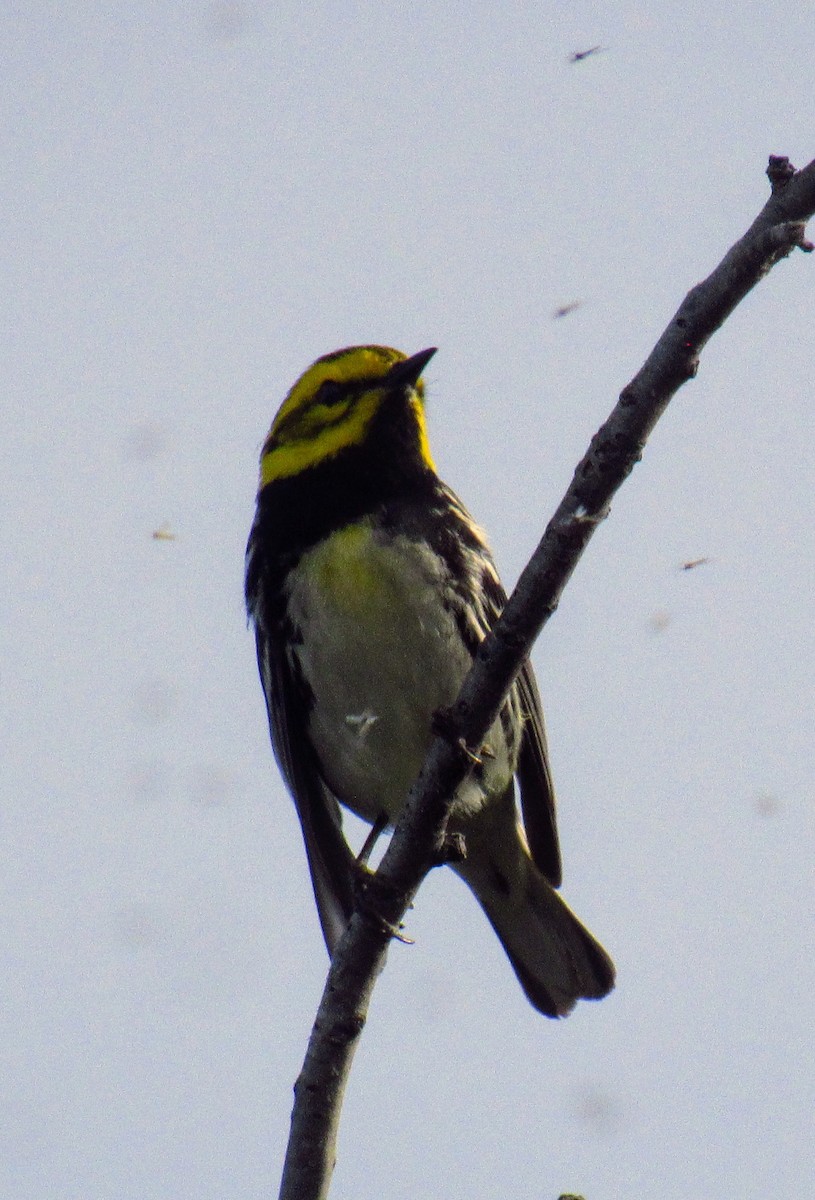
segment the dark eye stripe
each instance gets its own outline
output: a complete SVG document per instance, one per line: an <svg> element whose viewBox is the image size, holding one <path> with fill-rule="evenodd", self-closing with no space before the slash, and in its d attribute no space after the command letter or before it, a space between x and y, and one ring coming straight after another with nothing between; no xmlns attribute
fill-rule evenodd
<svg viewBox="0 0 815 1200"><path fill-rule="evenodd" d="M307 405L289 414L274 430L274 437L267 440L266 454L273 446L280 446L297 442L307 442L318 436L323 431L341 423L347 418L349 397L345 388L341 388L336 397L324 398L319 390ZM333 410L328 413L323 412L318 420L314 420L314 407Z"/></svg>
<svg viewBox="0 0 815 1200"><path fill-rule="evenodd" d="M340 383L334 379L328 378L321 383L314 398L319 403L331 405L344 399L348 392L347 386Z"/></svg>

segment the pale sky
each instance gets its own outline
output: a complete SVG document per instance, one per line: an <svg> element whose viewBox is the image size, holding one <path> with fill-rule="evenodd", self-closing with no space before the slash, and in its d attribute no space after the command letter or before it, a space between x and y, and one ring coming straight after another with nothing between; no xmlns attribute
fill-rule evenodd
<svg viewBox="0 0 815 1200"><path fill-rule="evenodd" d="M276 1194L296 1076L327 966L294 810L275 769L242 597L243 548L254 505L257 449L292 380L318 355L356 341L439 350L426 375L431 439L439 470L488 530L507 585L513 584L590 438L690 287L713 268L766 201L769 153L803 165L815 154L815 69L811 4L377 3L49 4L32 1L0 15L3 103L6 449L2 483L2 917L0 939L0 1196L16 1200L256 1200ZM815 260L796 253L761 284L704 352L699 377L680 392L587 554L535 652L557 786L566 898L616 958L618 990L557 1024L531 1010L478 906L450 871L429 878L408 921L414 947L393 946L350 1080L332 1197L554 1200L564 1190L602 1198L806 1195L815 1176L813 631L815 471L811 449ZM568 54L598 45L603 51L573 66Z"/></svg>

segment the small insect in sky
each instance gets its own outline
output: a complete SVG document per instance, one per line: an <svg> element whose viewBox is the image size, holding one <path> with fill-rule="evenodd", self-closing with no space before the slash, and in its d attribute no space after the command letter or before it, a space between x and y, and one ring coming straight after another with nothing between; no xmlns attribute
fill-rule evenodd
<svg viewBox="0 0 815 1200"><path fill-rule="evenodd" d="M551 315L553 320L559 319L563 318L582 306L583 302L578 300L559 306L554 309Z"/></svg>
<svg viewBox="0 0 815 1200"><path fill-rule="evenodd" d="M177 539L177 535L165 524L152 532L152 539L159 541L173 541Z"/></svg>
<svg viewBox="0 0 815 1200"><path fill-rule="evenodd" d="M585 50L573 52L569 55L567 60L570 64L574 64L580 62L593 55L603 52L606 48L600 45L596 45Z"/></svg>
<svg viewBox="0 0 815 1200"><path fill-rule="evenodd" d="M712 561L710 557L700 557L695 559L689 560L681 564L681 569L687 571L708 563Z"/></svg>

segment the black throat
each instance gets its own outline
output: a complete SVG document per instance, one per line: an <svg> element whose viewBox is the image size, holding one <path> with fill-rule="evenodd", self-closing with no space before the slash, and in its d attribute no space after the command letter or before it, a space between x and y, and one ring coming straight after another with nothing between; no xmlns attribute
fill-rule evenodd
<svg viewBox="0 0 815 1200"><path fill-rule="evenodd" d="M332 532L367 515L381 512L395 502L426 502L434 495L437 483L435 473L423 458L419 429L405 391L386 398L370 425L362 442L351 446L293 476L274 481L265 486L258 497L257 531L264 557L291 561Z"/></svg>

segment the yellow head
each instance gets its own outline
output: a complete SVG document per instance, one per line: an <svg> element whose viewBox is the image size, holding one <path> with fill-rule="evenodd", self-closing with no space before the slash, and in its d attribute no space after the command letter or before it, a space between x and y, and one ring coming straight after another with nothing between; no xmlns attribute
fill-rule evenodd
<svg viewBox="0 0 815 1200"><path fill-rule="evenodd" d="M425 465L433 469L427 437L424 410L424 388L419 376L436 349L428 349L408 358L402 352L386 347L370 345L343 349L319 358L295 383L278 411L262 450L260 464L260 489L270 483L296 475L337 455L347 448L363 444L374 420L390 397L407 398L406 417L414 426L418 439L419 452Z"/></svg>

